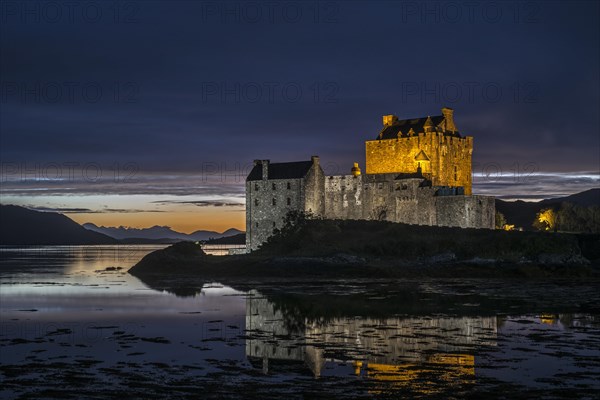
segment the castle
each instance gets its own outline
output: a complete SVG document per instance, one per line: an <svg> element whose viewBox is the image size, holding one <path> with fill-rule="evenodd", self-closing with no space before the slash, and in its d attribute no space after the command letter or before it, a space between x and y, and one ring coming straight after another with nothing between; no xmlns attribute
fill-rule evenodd
<svg viewBox="0 0 600 400"><path fill-rule="evenodd" d="M310 161L272 163L268 160L255 160L254 165L246 180L246 246L249 251L255 250L271 236L274 229L283 227L285 216L291 211L303 211L327 219L348 219L381 220L410 224L494 229L495 205L493 197L472 195L472 163L473 137L461 135L454 122L452 108L442 108L442 115L421 118L400 120L394 115L383 116L383 128L374 140L366 141L366 173L362 174L358 163L354 163L348 175L326 176L320 166L319 157L313 156Z"/></svg>

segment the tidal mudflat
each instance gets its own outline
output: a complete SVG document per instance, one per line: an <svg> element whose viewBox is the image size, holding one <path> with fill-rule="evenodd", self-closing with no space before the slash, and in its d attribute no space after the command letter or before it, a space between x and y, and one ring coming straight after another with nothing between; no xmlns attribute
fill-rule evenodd
<svg viewBox="0 0 600 400"><path fill-rule="evenodd" d="M106 398L118 396L153 398L370 398L411 397L438 398L594 398L600 390L600 283L586 280L402 279L385 280L365 279L320 281L298 280L199 282L192 277L161 275L138 279L126 271L156 246L55 246L51 247L0 247L0 358L1 398Z"/></svg>

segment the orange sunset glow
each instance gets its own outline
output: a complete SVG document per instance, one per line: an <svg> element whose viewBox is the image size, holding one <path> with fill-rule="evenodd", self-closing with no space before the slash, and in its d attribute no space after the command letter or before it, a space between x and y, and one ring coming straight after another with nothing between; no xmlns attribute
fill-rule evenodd
<svg viewBox="0 0 600 400"><path fill-rule="evenodd" d="M222 232L230 228L245 229L245 215L242 208L198 207L191 211L148 212L126 213L65 213L68 217L81 224L89 222L93 223L99 226L124 226L136 228L146 228L157 225L171 227L173 230L184 233L191 233L200 229Z"/></svg>

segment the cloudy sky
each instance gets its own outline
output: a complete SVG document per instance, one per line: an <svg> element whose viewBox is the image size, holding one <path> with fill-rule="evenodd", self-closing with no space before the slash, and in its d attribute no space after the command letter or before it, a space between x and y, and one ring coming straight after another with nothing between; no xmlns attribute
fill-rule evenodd
<svg viewBox="0 0 600 400"><path fill-rule="evenodd" d="M179 230L244 228L244 179L254 159L278 161L305 160L319 154L327 173L347 173L355 160L364 165L364 140L376 138L384 113L406 118L439 114L442 106L455 108L455 121L462 134L474 136L474 192L508 198L535 199L569 194L600 185L599 3L591 1L460 2L456 1L318 1L254 2L188 1L52 2L3 0L0 4L0 112L1 202L63 212L79 222L134 226L169 225Z"/></svg>

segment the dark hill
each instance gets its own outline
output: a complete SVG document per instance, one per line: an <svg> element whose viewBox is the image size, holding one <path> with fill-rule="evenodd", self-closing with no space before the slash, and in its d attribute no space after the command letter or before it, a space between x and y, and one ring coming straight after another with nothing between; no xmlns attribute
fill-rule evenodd
<svg viewBox="0 0 600 400"><path fill-rule="evenodd" d="M206 244L213 245L219 244L224 245L245 245L246 236L245 233L240 233L234 235L215 239L211 239L206 242Z"/></svg>
<svg viewBox="0 0 600 400"><path fill-rule="evenodd" d="M600 206L600 188L596 188L564 197L547 199L537 202L513 201L504 201L496 198L496 210L504 214L508 224L512 224L517 227L521 227L526 230L533 230L532 224L537 213L543 208L552 207L558 208L560 204L566 202L585 207L596 206Z"/></svg>
<svg viewBox="0 0 600 400"><path fill-rule="evenodd" d="M568 202L574 204L587 207L592 206L600 206L600 188L595 188L589 190L571 195L566 197L546 199L539 202L541 204L555 204L564 202Z"/></svg>
<svg viewBox="0 0 600 400"><path fill-rule="evenodd" d="M119 241L102 234L88 230L62 214L50 212L40 212L13 205L0 205L0 244L5 245L68 245L91 244L115 244Z"/></svg>

